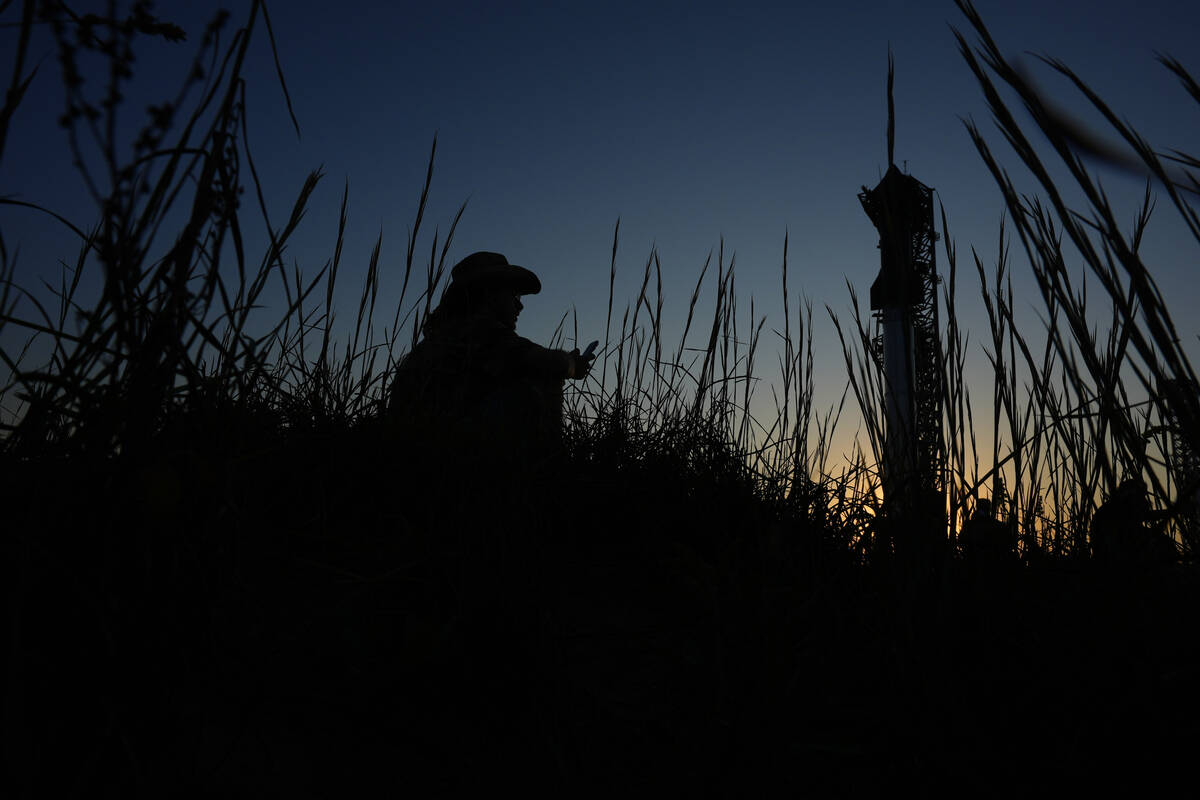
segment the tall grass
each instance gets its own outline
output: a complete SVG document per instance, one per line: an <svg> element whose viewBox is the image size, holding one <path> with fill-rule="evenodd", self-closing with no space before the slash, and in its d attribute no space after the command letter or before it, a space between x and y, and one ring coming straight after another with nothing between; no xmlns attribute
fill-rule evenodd
<svg viewBox="0 0 1200 800"><path fill-rule="evenodd" d="M211 24L194 59L192 76L174 100L157 107L126 165L111 137L120 104L89 99L75 86L63 122L76 153L90 135L105 162L84 175L103 214L90 234L72 225L80 246L74 265L64 266L55 313L12 280L16 267L4 250L4 325L29 331L26 348L1 354L11 374L0 401L19 400L5 445L13 452L113 454L141 448L173 408L203 409L218 402L271 411L282 430L353 424L377 413L392 368L418 337L444 277L461 207L443 237L432 235L425 266L414 271L436 153L435 143L404 256L401 286L389 324L376 325L383 238L374 244L355 317L342 350L334 353L334 291L342 266L348 186L344 193L333 255L310 279L286 265L283 255L323 175L309 173L283 226L272 223L249 149L241 65L252 27L266 8L253 4L248 25L219 51L223 15ZM943 238L949 274L944 286L945 466L950 538L983 488L1021 531L1026 552L1086 553L1086 525L1099 498L1083 487L1111 489L1126 474L1143 474L1162 505L1174 507L1194 480L1145 451L1180 441L1195 451L1193 402L1187 392L1155 407L1129 399L1122 378L1131 367L1149 396L1158 397L1160 385L1191 385L1192 370L1175 337L1169 314L1137 252L1153 204L1148 190L1131 235L1121 234L1111 209L1077 157L1068 162L1094 208L1091 236L1066 205L961 34L960 45L1008 137L1047 190L1059 221L1037 200L1020 201L976 129L968 127L1009 202L1009 218L1034 268L1046 307L1047 342L1036 354L1014 321L1006 227L1001 225L999 256L992 274L971 250L990 327L986 351L995 375L990 418L992 453L977 453L978 420L962 377L969 342L956 321L957 255L948 230ZM847 387L862 416L867 442L848 466L831 463L832 443L846 400L817 418L812 407L812 308L807 301L793 313L786 236L781 261L782 331L778 330L780 387L772 387L776 419L762 423L749 412L760 381L755 372L767 315L749 298L749 319L739 323L735 262L721 248L701 268L676 345L664 329L660 256L648 254L638 296L613 317L619 226L614 230L606 342L595 382L567 395L567 418L576 432L617 424L624 436L703 427L738 452L764 496L804 495L834 504L833 518L865 535L864 521L879 515L878 467L884 435L877 331L863 318L852 286L853 328L832 316L844 349ZM1089 329L1085 294L1071 285L1058 231L1070 236L1111 300L1116 324L1102 348ZM108 37L71 42L67 12L50 13L68 78L85 52L171 31L141 9L138 25L99 27ZM245 163L269 245L252 265L239 208ZM1037 96L1002 59L970 5L963 10L981 33L985 63L1032 103ZM283 312L266 321L251 315L271 283L286 298ZM38 338L50 340L52 357L46 368L25 369L20 356ZM104 285L91 308L75 296L85 269L100 270ZM174 245L161 244L160 228L173 214L186 222ZM1173 204L1190 220L1193 214L1177 175L1168 185ZM1166 166L1142 143L1149 172L1166 177ZM700 310L704 286L713 268L711 316ZM125 79L118 63L103 94L112 98ZM34 318L9 313L19 299L38 311ZM1069 131L1049 140L1070 156ZM24 55L18 52L13 81L20 87ZM182 103L194 91L200 97L185 118ZM23 31L35 24L34 9L22 11ZM1052 127L1058 119L1047 112L1034 118ZM72 315L82 322L74 333L67 330ZM1160 419L1170 416L1174 441ZM694 327L704 339L689 347Z"/></svg>
<svg viewBox="0 0 1200 800"><path fill-rule="evenodd" d="M957 252L942 211L946 264L942 347L946 526L928 523L947 544L932 570L906 575L881 530L879 463L886 435L878 333L851 289L852 317L831 316L842 344L847 383L836 406L814 410L813 303L794 294L785 234L780 264L782 325L767 327L768 311L737 293L735 260L721 244L700 268L678 339L665 329L661 257L648 253L637 296L623 306L615 294L620 225L613 232L605 342L593 374L564 396L566 458L549 464L496 465L445 435L388 423L381 413L391 375L439 298L462 206L442 234L424 225L436 154L435 141L402 258L399 296L379 296L389 256L376 240L350 328L334 324L350 191L345 187L331 257L309 278L284 258L323 174L308 173L286 217L273 217L253 162L242 70L252 31L270 27L264 3L254 1L245 23L223 45L224 15L208 26L179 97L158 106L128 155L114 138L133 47L144 37L177 33L136 3L127 18L79 18L59 4L20 7L21 43L43 19L57 38L70 100L63 122L72 149L94 148L102 158L83 163L100 222L89 228L65 222L79 248L53 292L59 308L17 281L16 251L0 246L0 332L24 338L0 356L9 371L0 404L13 404L0 445L13 664L5 694L6 717L33 733L5 748L23 790L72 780L36 747L55 740L81 783L147 791L186 774L217 791L260 779L264 791L315 781L331 794L345 790L351 763L398 781L397 760L448 787L461 786L464 752L498 775L535 761L551 786L614 785L614 765L666 776L667 785L733 789L783 776L795 788L836 792L852 770L866 792L902 780L964 780L991 761L946 732L965 725L1007 759L1026 752L1017 721L998 731L957 717L946 698L971 695L1005 669L1005 701L1030 714L1067 696L1078 742L1036 758L1090 764L1089 701L1105 679L1079 672L1089 648L1111 636L1169 629L1156 610L1194 596L1168 581L1139 606L1108 608L1094 629L1070 627L1098 608L1077 574L1045 583L1037 567L1083 559L1094 505L1126 475L1143 475L1174 520L1187 559L1198 546L1182 500L1193 488L1189 461L1162 456L1179 443L1198 449L1195 394L1157 391L1196 380L1138 247L1153 205L1148 193L1131 237L1123 238L1063 128L1001 57L970 4L961 4L982 45L960 44L1010 142L1042 182L1050 204L1019 197L975 127L967 126L1009 204L994 269L971 251L987 316L993 394L974 403L964 377L971 339L959 325ZM955 534L982 494L998 502L1032 569L984 584L953 562ZM984 67L1020 92L1094 206L1090 227L1065 206ZM1008 225L1016 232L1044 295L1047 342L1034 346L1015 321ZM1070 283L1059 232L1069 235L1111 301L1115 325L1106 337L1092 335L1084 292ZM1151 642L1141 671L1157 680L1191 662L1190 644ZM773 421L752 415L767 341L778 341ZM1136 151L1196 232L1185 184L1140 143ZM846 464L833 449L852 397L866 432ZM0 147L29 76L22 43L0 121ZM97 53L112 67L99 99L72 78ZM252 257L249 216L261 219L265 251ZM566 313L551 344L579 344ZM80 295L85 270L102 278L95 298ZM272 287L285 298L281 312L262 309ZM1152 402L1136 399L1124 380L1132 372ZM981 453L976 433L991 425L992 449ZM50 348L45 365L26 364L42 342Z"/></svg>
<svg viewBox="0 0 1200 800"><path fill-rule="evenodd" d="M1158 439L1160 454L1177 446L1194 453L1199 434L1196 391L1164 392L1164 386L1196 387L1195 373L1149 267L1140 257L1140 246L1154 206L1151 189L1156 184L1164 191L1195 240L1200 243L1200 227L1188 194L1196 187L1195 158L1176 151L1162 156L1124 122L1066 64L1047 57L1041 60L1072 81L1126 143L1148 182L1142 205L1129 234L1124 232L1097 176L1087 167L1089 137L1036 91L1031 81L1005 59L970 1L957 3L980 38L976 48L955 32L963 58L978 80L1004 138L1037 181L1047 200L1020 194L974 123L967 122L968 132L1002 192L1010 218L1030 264L1047 311L1048 344L1040 357L1035 357L1013 323L1010 284L1007 299L1001 294L1001 270L987 311L994 336L993 362L999 379L1005 372L1002 351L1008 349L1008 380L997 380L997 406L1004 409L1014 449L1011 457L1018 480L1028 474L1026 494L1012 496L1018 515L1035 516L1044 508L1036 465L1043 454L1054 464L1066 465L1047 488L1061 514L1050 524L1052 544L1068 539L1078 550L1082 545L1082 531L1096 498L1090 490L1099 484L1110 492L1121 477L1142 477L1151 487L1157 503L1185 516L1195 489L1194 465L1154 459L1155 432L1169 431L1170 440ZM1016 92L1088 206L1081 211L1070 207L1046 164L1000 93L992 75ZM1063 245L1064 234L1078 252L1088 273L1096 279L1111 305L1113 326L1106 338L1098 337L1090 328L1086 292L1073 284ZM1018 350L1033 380L1030 403L1022 413L1015 404L1015 363ZM1164 57L1163 64L1190 88L1196 84L1177 61ZM1185 524L1176 528L1186 552L1195 554L1196 543ZM1149 401L1132 402L1125 378L1131 375ZM1063 537L1063 520L1076 520L1081 527ZM1056 366L1062 368L1058 390L1050 382ZM1182 165L1176 173L1164 161Z"/></svg>

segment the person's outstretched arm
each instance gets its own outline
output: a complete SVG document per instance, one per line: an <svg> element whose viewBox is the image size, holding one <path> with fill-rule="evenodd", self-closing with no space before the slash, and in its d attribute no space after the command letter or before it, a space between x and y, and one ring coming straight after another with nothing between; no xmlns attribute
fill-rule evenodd
<svg viewBox="0 0 1200 800"><path fill-rule="evenodd" d="M493 361L493 369L498 372L503 371L536 379L559 380L568 379L582 379L588 374L594 356L590 354L581 354L578 350L568 351L543 347L519 336L514 336L512 342L506 345Z"/></svg>

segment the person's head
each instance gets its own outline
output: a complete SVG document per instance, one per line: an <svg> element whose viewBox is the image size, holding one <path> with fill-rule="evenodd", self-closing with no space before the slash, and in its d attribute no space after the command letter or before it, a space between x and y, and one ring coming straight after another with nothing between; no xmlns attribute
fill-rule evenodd
<svg viewBox="0 0 1200 800"><path fill-rule="evenodd" d="M436 310L431 315L426 328L434 331L449 322L483 316L494 320L509 328L514 328L522 307L521 296L540 292L540 281L534 273L526 268L510 264L502 254L482 251L467 256L452 268L450 282Z"/></svg>
<svg viewBox="0 0 1200 800"><path fill-rule="evenodd" d="M1127 498L1133 498L1146 494L1146 486L1144 481L1138 477L1124 479L1117 488L1117 494Z"/></svg>
<svg viewBox="0 0 1200 800"><path fill-rule="evenodd" d="M1140 477L1133 477L1122 480L1112 498L1124 512L1131 514L1142 514L1149 509L1149 500L1145 483Z"/></svg>

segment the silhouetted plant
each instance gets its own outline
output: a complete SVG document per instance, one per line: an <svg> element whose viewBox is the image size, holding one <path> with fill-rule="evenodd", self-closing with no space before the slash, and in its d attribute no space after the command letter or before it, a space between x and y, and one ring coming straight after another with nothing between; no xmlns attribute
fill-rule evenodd
<svg viewBox="0 0 1200 800"><path fill-rule="evenodd" d="M390 322L375 320L386 253L375 241L351 331L336 328L333 297L342 262L349 190L344 188L332 257L311 279L283 259L323 173L309 172L283 225L273 225L248 144L243 61L260 15L270 37L266 6L258 1L224 47L225 14L208 26L180 95L157 106L129 149L113 133L141 37L181 38L139 1L126 16L75 15L64 3L23 4L14 74L0 119L0 149L26 86L26 43L40 18L55 34L69 103L63 119L73 152L95 144L100 160L81 161L100 221L91 229L70 225L80 252L55 289L57 311L15 280L17 263L0 238L0 325L32 336L18 353L0 350L11 375L0 396L20 400L0 446L6 524L1 555L13 578L6 714L33 732L5 752L24 788L67 782L153 791L188 775L220 794L250 786L343 794L355 776L405 781L417 773L450 789L472 783L461 762L469 755L485 783L534 762L553 787L612 786L640 770L665 776L665 786L734 792L757 780L822 793L843 793L847 774L868 794L898 782L964 781L1002 761L1095 765L1110 716L1091 651L1106 645L1143 659L1116 666L1146 680L1146 705L1115 714L1131 731L1180 702L1196 649L1158 610L1198 607L1187 579L1087 585L1077 574L1026 570L978 580L948 559L905 575L880 524L878 466L884 419L876 333L851 294L853 321L838 319L848 382L835 408L813 411L813 308L789 287L789 236L781 248L783 330L771 330L755 301L740 305L723 241L701 268L676 345L665 328L659 253L648 254L637 298L613 318L619 226L614 230L605 340L594 375L565 394L565 458L542 464L499 462L443 432L387 423L380 413L388 379L434 308L462 206L445 232L420 241L437 151L435 140L403 258L403 277ZM1020 201L972 127L1043 289L1049 340L1038 352L1016 326L1005 224L993 277L973 251L991 334L993 452L980 454L964 367L969 341L956 316L957 255L942 214L948 272L943 352L948 540L985 487L1020 531L1026 556L1083 557L1095 482L1133 471L1155 478L1149 413L1126 396L1123 368L1133 368L1146 389L1192 376L1148 271L1135 254L1151 205L1147 199L1132 240L1119 238L1103 204L1093 219L1104 243L1089 263L1112 298L1117 323L1104 343L1090 338L1082 296L1068 282L1056 231L1086 233L1064 205ZM764 330L778 335L780 380L769 425L751 415ZM1019 722L1054 706L1069 736L1032 755ZM848 396L860 407L867 435L843 465L832 450ZM1193 396L1163 397L1185 438L1197 433ZM1023 142L975 56L962 47L1012 141ZM78 63L98 55L109 65L109 83L93 96ZM265 226L266 252L252 258L244 186ZM1017 86L972 9L963 8L984 39L984 63ZM961 696L985 703L991 717L963 721L949 706ZM1185 183L1146 160L1186 215ZM91 302L79 295L84 269L104 278ZM24 366L39 340L51 345L44 367ZM272 283L285 298L282 312L261 309ZM60 756L32 753L53 740ZM565 314L552 343L567 341ZM1136 605L1111 598L1139 591Z"/></svg>
<svg viewBox="0 0 1200 800"><path fill-rule="evenodd" d="M1055 487L1056 492L1085 492L1066 501L1071 518L1085 525L1096 497L1089 490L1100 480L1110 494L1123 476L1139 475L1150 484L1159 503L1172 507L1188 504L1197 487L1193 478L1155 464L1146 453L1154 433L1151 410L1169 418L1177 441L1193 453L1200 442L1200 400L1194 391L1163 391L1166 386L1196 387L1196 378L1165 301L1139 251L1153 207L1151 181L1164 190L1194 238L1200 244L1200 224L1189 198L1197 189L1196 158L1178 151L1161 155L1121 119L1061 60L1040 59L1070 80L1103 116L1134 153L1127 157L1097 150L1094 137L1037 92L1030 79L1005 59L969 0L956 0L980 39L975 49L956 31L961 53L983 89L1000 131L1042 188L1048 202L1019 194L974 123L966 122L968 132L998 184L1049 313L1048 334L1062 370L1062 395L1055 396L1048 382L1054 363L1050 345L1038 361L1012 325L1011 299L988 311L994 331L1010 325L1010 359L1015 361L1011 342L1016 342L1034 377L1036 402L1055 419L1054 437L1074 464L1075 480ZM1122 232L1111 203L1085 161L1098 155L1144 173L1149 183L1131 233ZM1045 162L1000 94L988 70L1014 90L1070 175L1073 186L1086 200L1088 211L1071 209ZM1079 252L1089 273L1096 278L1111 301L1114 325L1105 344L1098 342L1090 327L1085 292L1072 284L1061 242L1064 234ZM1163 64L1181 80L1194 99L1200 99L1195 80L1173 58L1161 57ZM1029 426L1016 424L1010 387L1003 398L1015 443ZM1131 373L1151 401L1132 403L1124 382ZM1183 543L1192 555L1199 543L1192 540ZM1074 536L1078 548L1081 531Z"/></svg>

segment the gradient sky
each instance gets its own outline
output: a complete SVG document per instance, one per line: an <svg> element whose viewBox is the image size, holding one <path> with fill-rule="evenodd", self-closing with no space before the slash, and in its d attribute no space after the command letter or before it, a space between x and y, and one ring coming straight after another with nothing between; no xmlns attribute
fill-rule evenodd
<svg viewBox="0 0 1200 800"><path fill-rule="evenodd" d="M770 314L765 331L781 326L779 280L785 230L790 234L791 291L810 297L817 311L818 409L836 400L846 382L841 355L823 307L848 308L847 279L864 295L879 267L875 232L855 197L862 184L874 185L886 167L886 66L889 43L896 57L897 162L938 193L960 254L962 316L975 344L987 336L969 257L972 245L989 265L995 256L1001 201L960 120L973 116L1024 189L1034 188L993 129L979 89L958 53L949 25L974 38L953 2L727 3L427 3L291 0L269 4L282 63L302 132L297 139L278 88L264 29L257 30L248 71L250 138L276 226L282 224L307 171L322 166L326 174L289 255L311 276L332 254L343 183L350 182L350 216L341 283L342 316L352 316L371 246L383 231L383 302L395 294L432 138L438 136L438 158L420 252L428 252L433 225L444 231L461 202L470 199L450 254L451 262L477 249L495 250L540 273L545 291L527 300L518 331L545 343L565 310L578 307L581 340L602 339L613 223L622 218L616 297L621 308L635 297L647 255L656 245L664 271L667 341L678 337L690 292L706 256L724 236L726 256L736 252L738 296ZM1200 109L1155 59L1155 52L1172 54L1196 75L1200 4L1182 1L980 0L976 5L1005 53L1042 52L1065 60L1157 147L1195 152ZM35 39L31 60L42 68L16 118L0 167L0 194L45 204L85 227L95 220L55 123L64 99L50 37L43 29ZM191 33L187 43L144 42L129 110L132 126L141 121L137 108L174 94L215 3L158 2L156 12ZM1174 302L1180 333L1197 350L1196 248L1163 202L1144 250L1165 295ZM73 257L76 247L53 223L27 210L0 208L0 225L10 251L21 245L17 281L32 288L42 276L57 282L56 259ZM1026 266L1015 260L1019 312L1036 331L1038 302ZM1105 184L1130 217L1142 191L1141 180L1111 174ZM986 357L973 343L971 374L982 397L990 396ZM0 27L0 68L7 83L16 31ZM1038 70L1044 87L1071 108L1080 107L1048 70ZM249 2L224 3L243 22ZM760 363L774 362L774 344L766 340ZM16 346L12 328L2 333L5 348ZM18 19L13 6L0 22Z"/></svg>

